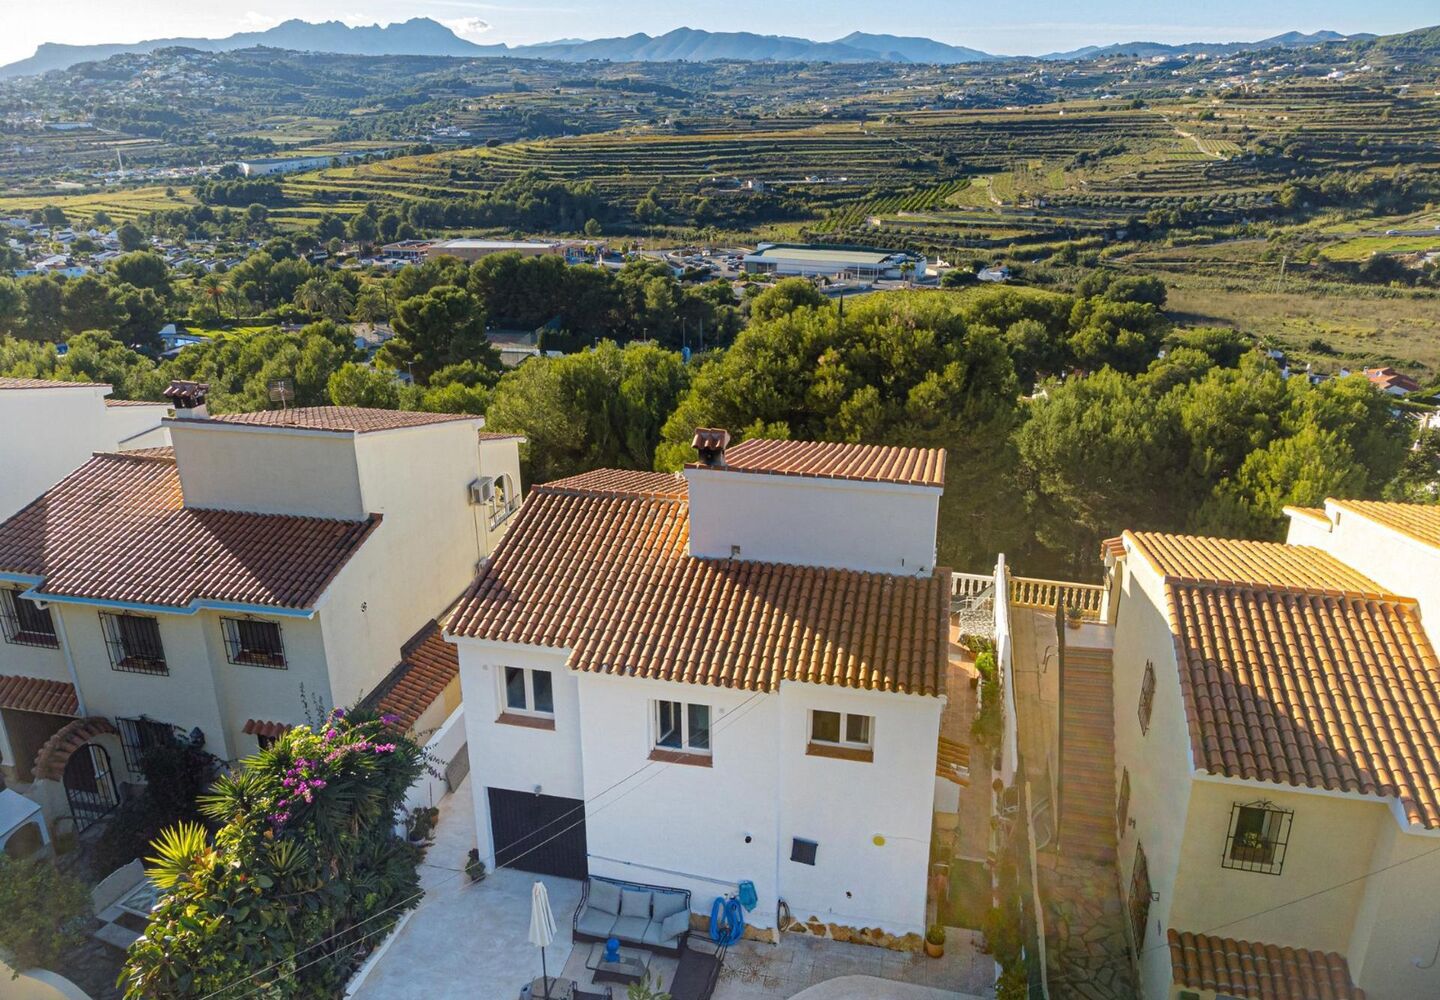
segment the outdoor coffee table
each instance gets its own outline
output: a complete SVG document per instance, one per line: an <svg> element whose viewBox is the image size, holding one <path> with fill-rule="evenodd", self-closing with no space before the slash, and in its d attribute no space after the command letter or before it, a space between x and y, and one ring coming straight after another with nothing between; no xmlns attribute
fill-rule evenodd
<svg viewBox="0 0 1440 1000"><path fill-rule="evenodd" d="M627 984L641 980L648 973L650 956L647 951L622 947L617 961L609 962L605 960L606 945L602 942L593 945L585 967L594 973L594 981L599 982L611 982Z"/></svg>

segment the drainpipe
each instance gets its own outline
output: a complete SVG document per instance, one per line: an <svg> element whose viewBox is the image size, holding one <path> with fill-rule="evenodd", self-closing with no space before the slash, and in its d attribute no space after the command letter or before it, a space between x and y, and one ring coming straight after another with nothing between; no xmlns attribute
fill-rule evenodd
<svg viewBox="0 0 1440 1000"><path fill-rule="evenodd" d="M52 618L56 625L56 630L60 643L62 653L64 658L76 693L78 714L81 719L88 716L86 705L68 640L68 636L63 619L63 615L58 607L46 602L42 606L51 612Z"/></svg>

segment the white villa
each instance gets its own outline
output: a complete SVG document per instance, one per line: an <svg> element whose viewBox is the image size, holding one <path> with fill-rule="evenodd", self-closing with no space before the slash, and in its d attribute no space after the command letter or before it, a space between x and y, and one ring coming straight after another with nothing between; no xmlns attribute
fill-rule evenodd
<svg viewBox="0 0 1440 1000"><path fill-rule="evenodd" d="M724 430L700 430L694 443L702 459L678 474L601 470L533 488L516 522L449 621L446 638L458 646L480 855L517 868L571 877L602 876L692 890L692 909L708 914L711 900L750 880L759 899L746 921L763 930L794 918L903 934L923 931L940 725L946 686L950 573L935 567L938 504L944 481L944 453L940 450L756 440L730 447Z"/></svg>
<svg viewBox="0 0 1440 1000"><path fill-rule="evenodd" d="M172 389L176 415L164 421L172 446L96 454L0 525L0 759L6 779L42 802L49 820L71 815L82 830L114 807L122 783L142 780L138 760L146 747L176 732L201 736L208 751L224 760L238 760L290 725L305 724L308 707L352 704L366 694L412 723L442 717L457 704L456 665L432 624L467 586L520 507L517 437L484 433L480 417L330 406L207 416L202 385L178 383Z"/></svg>
<svg viewBox="0 0 1440 1000"><path fill-rule="evenodd" d="M1109 618L1114 626L1115 783L1120 884L1131 915L1143 994L1149 1000L1312 998L1399 1000L1440 996L1440 754L1440 669L1428 628L1440 617L1440 508L1393 503L1328 500L1322 509L1291 508L1287 544L1129 532L1105 545Z"/></svg>

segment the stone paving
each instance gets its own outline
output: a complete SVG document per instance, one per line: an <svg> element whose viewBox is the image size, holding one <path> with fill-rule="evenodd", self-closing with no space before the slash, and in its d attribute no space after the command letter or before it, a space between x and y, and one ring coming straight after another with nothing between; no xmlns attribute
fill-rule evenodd
<svg viewBox="0 0 1440 1000"><path fill-rule="evenodd" d="M1060 857L1044 856L1040 870L1041 893L1046 912L1048 972L1051 1000L1136 1000L1140 995L1134 976L1125 922L1128 918L1120 898L1113 865Z"/></svg>

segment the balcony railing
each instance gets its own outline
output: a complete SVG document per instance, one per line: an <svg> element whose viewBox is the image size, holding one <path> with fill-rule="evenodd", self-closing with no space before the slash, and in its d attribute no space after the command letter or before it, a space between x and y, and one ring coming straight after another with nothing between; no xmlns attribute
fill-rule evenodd
<svg viewBox="0 0 1440 1000"><path fill-rule="evenodd" d="M493 530L510 518L520 508L520 499L517 497L509 500L498 500L491 506L490 513L489 528Z"/></svg>
<svg viewBox="0 0 1440 1000"><path fill-rule="evenodd" d="M1105 588L1097 585L1019 577L1012 577L1010 581L1010 602L1013 606L1053 609L1062 601L1066 607L1078 607L1084 620L1099 621Z"/></svg>

